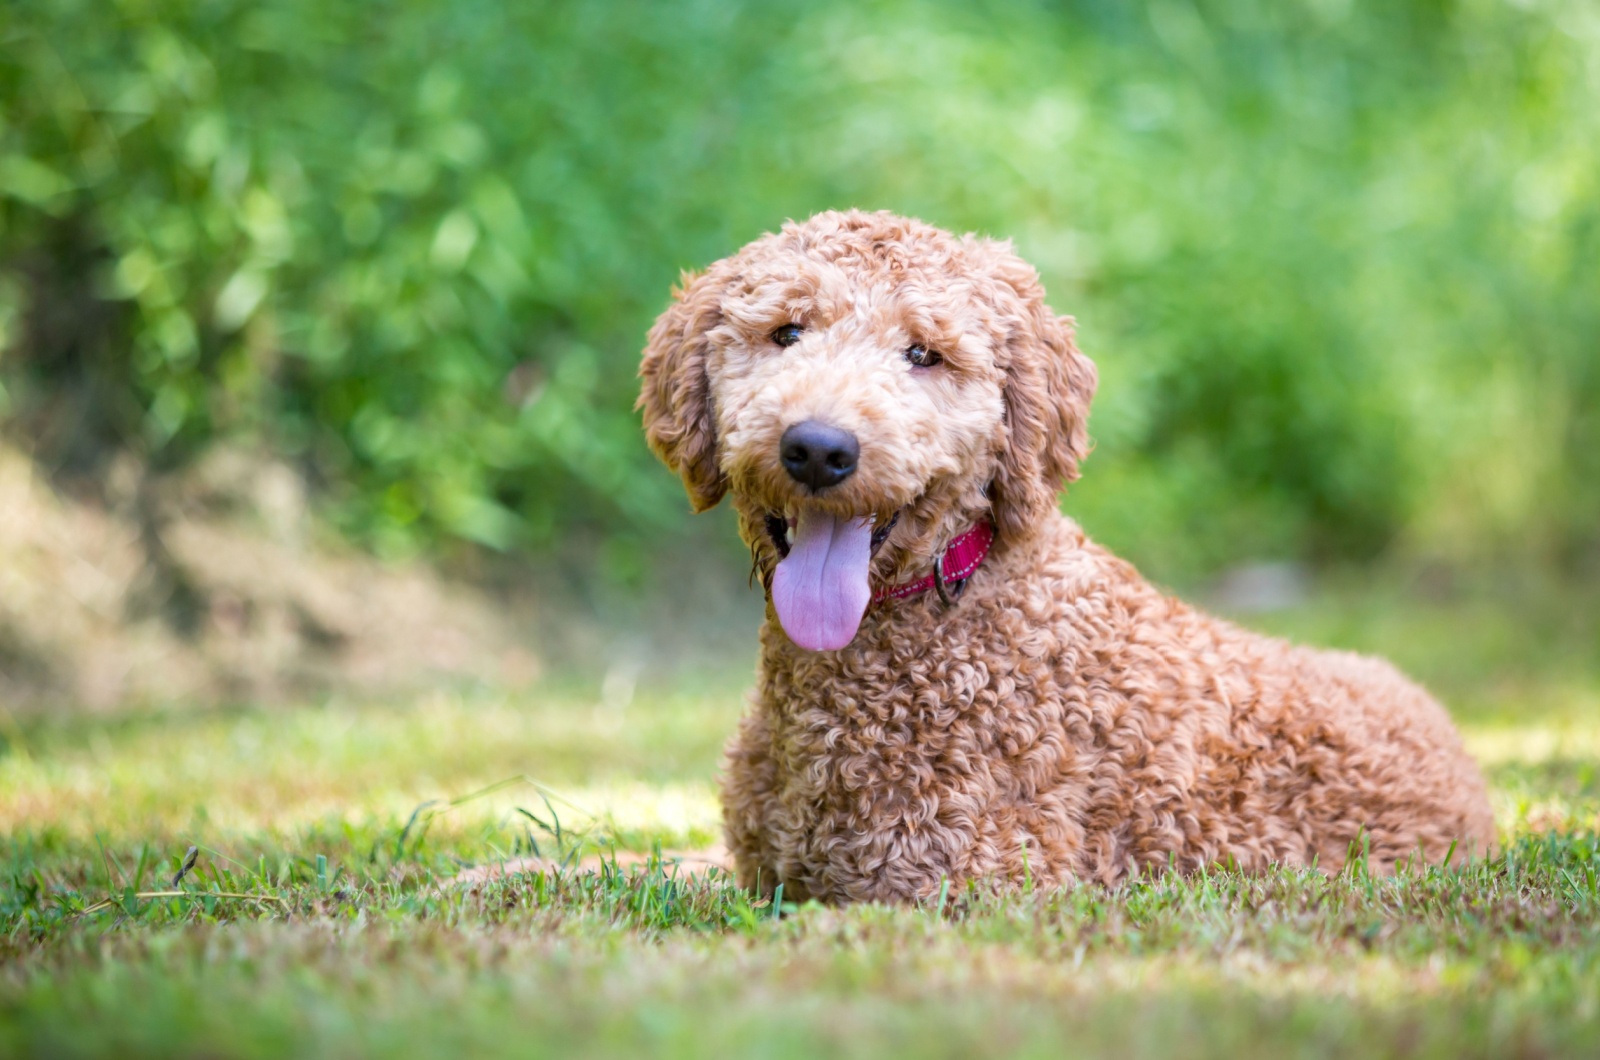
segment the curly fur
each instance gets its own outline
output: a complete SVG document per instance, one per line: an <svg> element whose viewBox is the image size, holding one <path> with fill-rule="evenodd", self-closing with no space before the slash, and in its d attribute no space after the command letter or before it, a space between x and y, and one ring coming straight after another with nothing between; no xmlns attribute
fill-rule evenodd
<svg viewBox="0 0 1600 1060"><path fill-rule="evenodd" d="M1251 633L1164 596L1058 512L1057 495L1088 451L1087 417L1097 372L1074 345L1071 319L1050 312L1036 273L1003 243L951 234L889 213L825 213L762 238L685 282L648 337L640 402L650 446L684 481L696 511L730 494L759 571L767 577L781 558L767 518L806 502L840 515L900 516L870 566L876 584L922 575L950 540L983 517L995 521L997 544L953 608L931 594L875 605L845 649L808 653L788 640L769 603L752 703L728 749L722 789L727 843L744 885L826 900L917 899L972 878L1115 881L1145 869L1312 864L1336 871L1359 844L1379 872L1408 859L1488 853L1495 834L1482 780L1441 706L1384 661L1312 650ZM855 432L862 446L857 473L816 495L789 479L777 457L785 428L812 417ZM914 342L941 352L942 365L914 369L902 354ZM773 330L790 323L804 327L799 343L778 347Z"/></svg>

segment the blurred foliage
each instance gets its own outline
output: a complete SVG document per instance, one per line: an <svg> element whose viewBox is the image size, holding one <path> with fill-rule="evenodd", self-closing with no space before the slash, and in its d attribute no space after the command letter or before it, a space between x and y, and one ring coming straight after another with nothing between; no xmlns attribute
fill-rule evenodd
<svg viewBox="0 0 1600 1060"><path fill-rule="evenodd" d="M271 447L296 459L346 532L383 552L409 551L463 538L497 548L536 548L573 532L632 548L683 525L686 503L645 451L631 405L639 346L679 269L706 264L787 218L830 207L892 208L945 226L1013 236L1103 369L1095 457L1065 505L1101 537L1170 577L1245 557L1364 558L1394 548L1459 562L1512 554L1576 563L1600 545L1600 9L1585 0L1086 0L1070 3L567 3L497 0L331 5L302 0L15 0L0 14L0 413L52 470L93 476L108 452L132 450L157 467L177 466L222 437Z"/></svg>

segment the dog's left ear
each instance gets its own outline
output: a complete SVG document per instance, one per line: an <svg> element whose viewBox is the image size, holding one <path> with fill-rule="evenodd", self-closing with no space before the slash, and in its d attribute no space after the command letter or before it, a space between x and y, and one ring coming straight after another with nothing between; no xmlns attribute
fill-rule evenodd
<svg viewBox="0 0 1600 1060"><path fill-rule="evenodd" d="M721 324L720 295L722 283L713 270L699 274L685 273L678 288L673 291L673 304L658 318L649 333L640 368L641 391L635 407L642 412L646 438L653 452L682 479L695 513L715 507L729 486L719 466L706 366L710 332Z"/></svg>
<svg viewBox="0 0 1600 1060"><path fill-rule="evenodd" d="M1079 476L1079 463L1091 450L1087 427L1089 407L1098 383L1096 367L1074 344L1074 319L1055 315L1044 302L1044 291L1035 270L1012 253L1007 245L996 245L996 275L1017 299L1004 356L1005 433L998 456L998 469L990 491L998 533L1015 537L1024 535L1058 505L1060 490Z"/></svg>

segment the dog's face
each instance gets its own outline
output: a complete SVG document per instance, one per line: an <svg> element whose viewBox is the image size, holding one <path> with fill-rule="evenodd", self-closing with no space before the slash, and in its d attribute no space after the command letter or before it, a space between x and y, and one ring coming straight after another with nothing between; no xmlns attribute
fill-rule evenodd
<svg viewBox="0 0 1600 1060"><path fill-rule="evenodd" d="M926 571L951 538L982 518L993 519L1001 543L1023 537L1055 508L1057 494L1087 450L1086 418L1096 381L1094 365L1073 346L1070 320L1049 312L1035 271L999 243L951 234L892 214L826 213L763 238L686 281L651 332L643 361L640 406L651 448L682 478L697 511L713 506L729 491L783 627L803 647L828 650L849 643L870 600L872 586Z"/></svg>

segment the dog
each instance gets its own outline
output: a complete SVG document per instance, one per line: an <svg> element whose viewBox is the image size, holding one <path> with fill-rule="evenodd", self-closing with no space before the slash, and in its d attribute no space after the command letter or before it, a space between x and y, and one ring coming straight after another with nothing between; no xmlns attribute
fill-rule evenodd
<svg viewBox="0 0 1600 1060"><path fill-rule="evenodd" d="M721 782L726 844L741 885L803 901L916 901L977 879L1043 887L1085 880L1111 885L1143 872L1312 865L1332 873L1357 856L1374 872L1490 853L1496 837L1483 779L1441 705L1383 660L1309 649L1249 632L1173 600L1090 539L1057 505L1090 448L1087 420L1097 369L1074 345L1074 321L1049 310L1038 274L1003 242L953 234L892 213L826 212L767 235L683 281L647 336L638 404L650 448L681 479L696 512L730 497L767 599L756 688L727 753Z"/></svg>

